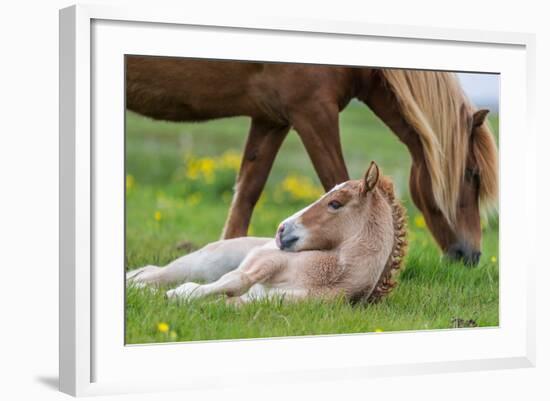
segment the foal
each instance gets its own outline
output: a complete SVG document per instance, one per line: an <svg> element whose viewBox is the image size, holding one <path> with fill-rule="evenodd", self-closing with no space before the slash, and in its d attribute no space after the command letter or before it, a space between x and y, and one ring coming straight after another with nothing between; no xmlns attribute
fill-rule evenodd
<svg viewBox="0 0 550 401"><path fill-rule="evenodd" d="M215 294L224 294L230 297L239 297L243 301L276 295L289 299L312 297L332 298L342 296L351 301L376 299L388 293L394 285L392 276L400 268L406 249L406 219L404 209L395 197L393 185L389 179L380 175L378 166L373 161L362 180L348 181L338 185L314 203L283 221L278 228L275 239L246 237L218 241L174 261L165 267L148 266L126 273L129 283L160 284L185 281L182 285L166 293L169 298L197 298ZM198 285L194 280L208 282Z"/></svg>

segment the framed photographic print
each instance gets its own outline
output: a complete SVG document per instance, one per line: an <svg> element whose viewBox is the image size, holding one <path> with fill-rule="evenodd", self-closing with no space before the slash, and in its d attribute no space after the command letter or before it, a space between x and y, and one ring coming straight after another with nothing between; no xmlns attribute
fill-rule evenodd
<svg viewBox="0 0 550 401"><path fill-rule="evenodd" d="M60 341L60 387L63 392L80 395L244 385L246 380L273 382L533 366L534 360L534 310L532 245L528 236L535 212L530 171L535 139L528 121L533 99L533 37L529 35L292 19L219 19L146 9L117 9L101 6L73 6L60 12L60 180L61 184Z"/></svg>

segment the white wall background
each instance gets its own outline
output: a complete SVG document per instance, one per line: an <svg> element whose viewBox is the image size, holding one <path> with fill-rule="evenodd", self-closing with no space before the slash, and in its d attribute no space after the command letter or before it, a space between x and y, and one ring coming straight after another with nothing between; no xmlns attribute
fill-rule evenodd
<svg viewBox="0 0 550 401"><path fill-rule="evenodd" d="M3 3L0 30L0 189L0 375L2 400L48 400L68 398L56 391L57 382L58 200L58 29L57 10L72 3L60 0L28 0L23 2ZM251 387L245 392L232 390L211 392L204 394L180 394L174 393L119 397L132 400L177 399L311 399L318 400L341 399L415 399L432 400L497 399L536 400L549 399L550 360L549 292L546 287L550 280L546 242L548 236L543 228L550 223L547 214L541 214L538 233L526 233L540 240L540 265L538 271L537 313L538 367L531 369L377 379L360 382L330 382L264 389ZM156 8L172 3L190 10L203 9L220 14L245 13L250 6L265 14L345 20L364 19L371 22L512 31L537 32L537 127L539 134L539 149L550 149L545 121L548 103L544 91L550 89L548 75L550 68L550 35L544 1L511 2L464 0L456 3L426 0L373 2L341 0L337 2L274 0L267 2L222 1L182 2L156 1ZM538 204L541 209L549 204L548 189L549 158L541 155L538 160L540 183ZM135 1L96 1L95 2L121 4Z"/></svg>

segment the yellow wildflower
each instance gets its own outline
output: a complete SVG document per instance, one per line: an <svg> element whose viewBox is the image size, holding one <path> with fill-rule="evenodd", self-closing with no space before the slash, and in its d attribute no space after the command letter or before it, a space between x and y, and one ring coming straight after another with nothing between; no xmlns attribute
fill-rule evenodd
<svg viewBox="0 0 550 401"><path fill-rule="evenodd" d="M239 171L241 163L241 155L233 150L228 150L217 160L221 168L233 170L237 172Z"/></svg>
<svg viewBox="0 0 550 401"><path fill-rule="evenodd" d="M157 324L157 330L162 333L167 333L169 330L169 326L168 324L164 322L161 322Z"/></svg>
<svg viewBox="0 0 550 401"><path fill-rule="evenodd" d="M197 180L199 176L199 171L198 166L194 163L189 163L187 167L186 176L188 178L192 180Z"/></svg>
<svg viewBox="0 0 550 401"><path fill-rule="evenodd" d="M380 328L376 328L375 331L375 332L379 333L384 331Z"/></svg>
<svg viewBox="0 0 550 401"><path fill-rule="evenodd" d="M160 211L155 211L154 216L155 221L157 221L157 222L161 220L162 219L162 215Z"/></svg>
<svg viewBox="0 0 550 401"><path fill-rule="evenodd" d="M207 183L211 183L213 180L216 167L216 162L214 159L206 157L204 158L196 158L190 157L187 162L186 177L192 180L204 179Z"/></svg>
<svg viewBox="0 0 550 401"><path fill-rule="evenodd" d="M424 217L421 215L417 215L414 220L414 223L416 227L420 228L424 228L426 227L426 223Z"/></svg>
<svg viewBox="0 0 550 401"><path fill-rule="evenodd" d="M282 181L281 185L281 189L288 194L295 200L311 201L316 199L320 197L323 192L321 188L313 184L308 177L303 177L295 175L289 175Z"/></svg>
<svg viewBox="0 0 550 401"><path fill-rule="evenodd" d="M203 158L201 161L201 171L207 183L211 183L213 181L215 168L215 164L216 164L214 160L210 158Z"/></svg>
<svg viewBox="0 0 550 401"><path fill-rule="evenodd" d="M133 188L135 184L135 180L133 176L129 174L126 177L126 189L129 190Z"/></svg>
<svg viewBox="0 0 550 401"><path fill-rule="evenodd" d="M497 257L496 256L492 256L491 258L491 262L494 263L498 262L497 261Z"/></svg>

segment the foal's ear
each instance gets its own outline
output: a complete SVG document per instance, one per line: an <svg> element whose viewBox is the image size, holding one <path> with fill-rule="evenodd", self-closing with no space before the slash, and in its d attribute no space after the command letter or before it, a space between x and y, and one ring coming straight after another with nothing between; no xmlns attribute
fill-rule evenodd
<svg viewBox="0 0 550 401"><path fill-rule="evenodd" d="M377 165L373 160L371 163L365 174L361 191L362 195L364 195L375 187L378 181L379 177L379 169Z"/></svg>
<svg viewBox="0 0 550 401"><path fill-rule="evenodd" d="M473 116L473 128L481 126L484 122L489 112L489 110L485 109L481 109L477 111L476 111Z"/></svg>

